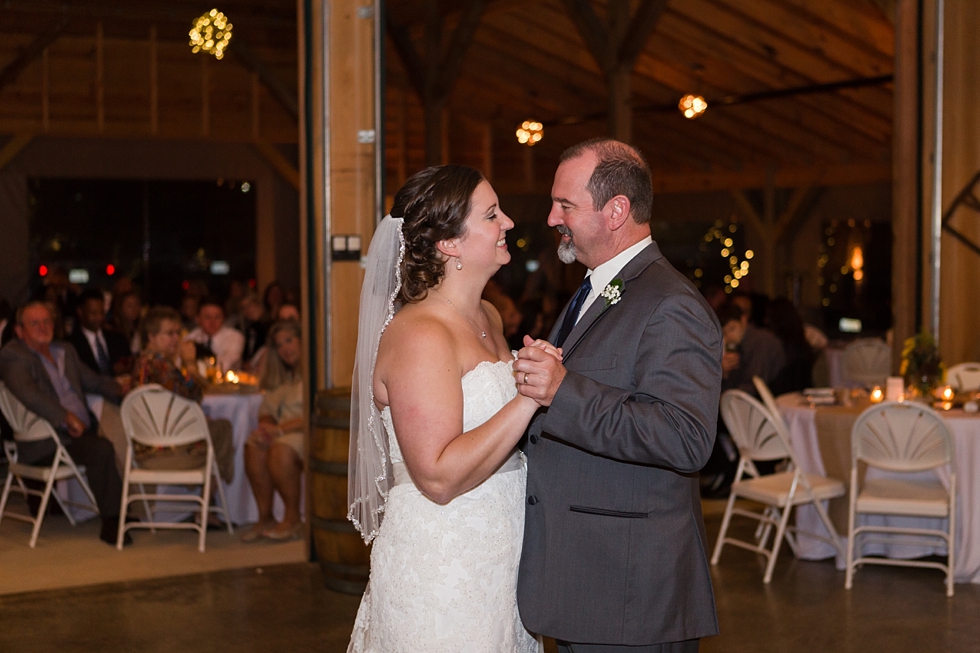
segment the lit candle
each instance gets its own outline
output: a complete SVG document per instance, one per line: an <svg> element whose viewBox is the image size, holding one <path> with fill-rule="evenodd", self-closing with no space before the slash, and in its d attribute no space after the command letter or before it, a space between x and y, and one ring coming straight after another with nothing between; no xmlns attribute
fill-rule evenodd
<svg viewBox="0 0 980 653"><path fill-rule="evenodd" d="M950 385L944 387L942 393L942 397L945 402L950 402L954 396L954 392Z"/></svg>
<svg viewBox="0 0 980 653"><path fill-rule="evenodd" d="M884 394L880 386L874 386L872 390L871 389L870 399L872 403L879 403L884 399Z"/></svg>
<svg viewBox="0 0 980 653"><path fill-rule="evenodd" d="M954 404L950 401L945 401L943 402L942 403L942 409L945 411L951 410Z"/></svg>

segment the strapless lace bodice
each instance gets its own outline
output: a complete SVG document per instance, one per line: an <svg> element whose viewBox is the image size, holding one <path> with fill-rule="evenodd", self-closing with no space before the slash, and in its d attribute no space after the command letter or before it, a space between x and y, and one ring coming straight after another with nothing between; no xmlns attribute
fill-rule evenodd
<svg viewBox="0 0 980 653"><path fill-rule="evenodd" d="M515 381L510 360L497 362L483 361L461 378L463 394L463 432L469 431L484 423L517 394ZM404 462L391 419L390 409L386 406L382 412L382 418L385 430L389 438L390 457L393 464Z"/></svg>
<svg viewBox="0 0 980 653"><path fill-rule="evenodd" d="M371 554L371 577L355 622L348 653L538 653L538 643L522 626L516 603L517 572L523 537L526 474L523 464L505 472L506 465L478 486L444 505L432 502L410 481L396 484L389 492L383 520ZM483 362L462 377L464 432L482 425L518 393L510 362ZM388 408L381 415L388 435L392 465L404 465Z"/></svg>

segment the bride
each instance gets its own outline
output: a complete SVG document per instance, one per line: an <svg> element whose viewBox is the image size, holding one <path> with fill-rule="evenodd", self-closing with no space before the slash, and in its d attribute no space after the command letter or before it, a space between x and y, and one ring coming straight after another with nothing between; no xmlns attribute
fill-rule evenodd
<svg viewBox="0 0 980 653"><path fill-rule="evenodd" d="M510 260L505 234L514 224L499 208L496 193L476 169L450 165L428 168L414 175L396 194L391 212L380 224L370 247L362 292L357 352L353 383L349 515L367 543L373 541L370 582L359 609L348 651L356 653L537 652L537 641L523 627L516 605L517 572L523 534L526 469L516 445L539 404L517 393L510 351L504 338L499 313L480 296L490 276ZM536 344L559 357L559 351L543 341Z"/></svg>

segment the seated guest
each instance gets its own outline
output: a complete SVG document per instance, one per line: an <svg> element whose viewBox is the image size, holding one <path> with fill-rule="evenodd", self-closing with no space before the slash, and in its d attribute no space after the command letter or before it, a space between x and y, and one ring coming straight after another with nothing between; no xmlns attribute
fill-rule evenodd
<svg viewBox="0 0 980 653"><path fill-rule="evenodd" d="M139 292L134 289L113 296L110 307L109 320L106 325L107 329L111 330L124 337L129 344L131 353L135 355L140 351L141 345L139 338L139 322L143 307Z"/></svg>
<svg viewBox="0 0 980 653"><path fill-rule="evenodd" d="M237 327L245 337L245 343L242 356L245 367L250 370L255 356L265 344L270 323L265 316L262 302L256 293L250 291L241 300L240 305L241 313Z"/></svg>
<svg viewBox="0 0 980 653"><path fill-rule="evenodd" d="M105 316L105 301L101 291L93 288L83 291L79 297L76 311L77 319L76 327L67 339L74 347L82 363L94 371L104 376L116 376L129 373L132 363L130 344L125 337L113 331L102 329Z"/></svg>
<svg viewBox="0 0 980 653"><path fill-rule="evenodd" d="M279 321L294 320L298 322L300 319L300 312L298 307L292 303L286 302L280 306L276 314L274 321Z"/></svg>
<svg viewBox="0 0 980 653"><path fill-rule="evenodd" d="M114 455L113 444L98 433L99 425L85 403L85 392L96 393L117 402L122 390L115 381L99 375L82 365L74 348L69 343L53 343L54 321L51 308L44 302L34 301L28 303L17 312L15 329L18 337L0 350L0 378L12 394L30 410L49 422L57 429L60 440L75 462L86 467L86 474L102 519L101 539L112 545L116 543L122 486ZM56 451L54 443L47 439L42 441L18 443L18 457L23 463L44 465L52 461ZM126 544L132 542L127 533Z"/></svg>
<svg viewBox="0 0 980 653"><path fill-rule="evenodd" d="M733 302L723 306L717 313L721 324L725 346L722 362L723 377L722 390L735 388L740 389L758 398L752 378L757 375L770 385L784 366L786 361L782 343L772 332L756 327L749 322L749 315Z"/></svg>
<svg viewBox="0 0 980 653"><path fill-rule="evenodd" d="M196 295L190 294L186 294L181 298L180 308L180 312L182 327L186 332L192 331L196 326L196 320L199 308L200 299Z"/></svg>
<svg viewBox="0 0 980 653"><path fill-rule="evenodd" d="M203 393L203 381L197 377L195 364L196 354L194 343L180 340L180 316L174 309L167 307L156 307L147 312L141 323L145 347L136 360L132 371L133 387L153 383L158 384L178 395L200 403ZM231 423L226 419L208 420L208 427L221 477L227 484L233 480L235 471L233 434ZM139 461L142 466L162 468L182 465L175 458L186 459L188 465L198 464L203 450L194 450L191 444L191 449L175 452L157 452L155 461L150 463L146 454L142 453ZM195 455L188 458L187 452Z"/></svg>
<svg viewBox="0 0 980 653"><path fill-rule="evenodd" d="M783 367L769 385L774 396L790 392L798 392L813 386L812 372L816 354L807 339L803 321L799 313L790 300L782 297L772 301L767 310L767 325L782 343L786 361Z"/></svg>
<svg viewBox="0 0 980 653"><path fill-rule="evenodd" d="M304 457L304 441L301 331L297 321L276 322L270 331L266 368L260 384L267 393L259 410L259 426L247 440L244 453L246 472L259 509L259 522L241 537L247 543L265 537L276 540L292 539L300 536L302 531L300 517L301 475ZM283 521L277 524L272 513L274 491L278 491L285 505Z"/></svg>
<svg viewBox="0 0 980 653"><path fill-rule="evenodd" d="M212 298L206 298L200 302L197 319L197 327L187 335L184 339L197 345L197 358L201 359L214 356L222 372L241 368L245 339L241 332L224 324L224 308L220 302Z"/></svg>

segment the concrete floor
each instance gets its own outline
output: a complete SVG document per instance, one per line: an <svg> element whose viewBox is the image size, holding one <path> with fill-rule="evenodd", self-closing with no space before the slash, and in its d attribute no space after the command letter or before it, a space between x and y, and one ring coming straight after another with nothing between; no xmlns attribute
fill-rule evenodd
<svg viewBox="0 0 980 653"><path fill-rule="evenodd" d="M0 597L0 653L122 652L154 653L231 651L237 653L276 651L328 653L344 651L360 598L333 593L324 588L317 565L302 563L260 568L250 568L136 582L119 583ZM762 560L749 552L727 547L713 576L722 634L702 641L702 652L818 651L869 652L980 651L980 586L957 585L955 598L946 599L940 572L897 568L867 567L859 571L852 591L843 589L843 574L830 562L804 562L782 555L770 586L761 584ZM713 543L721 517L716 514L707 518L709 537Z"/></svg>

